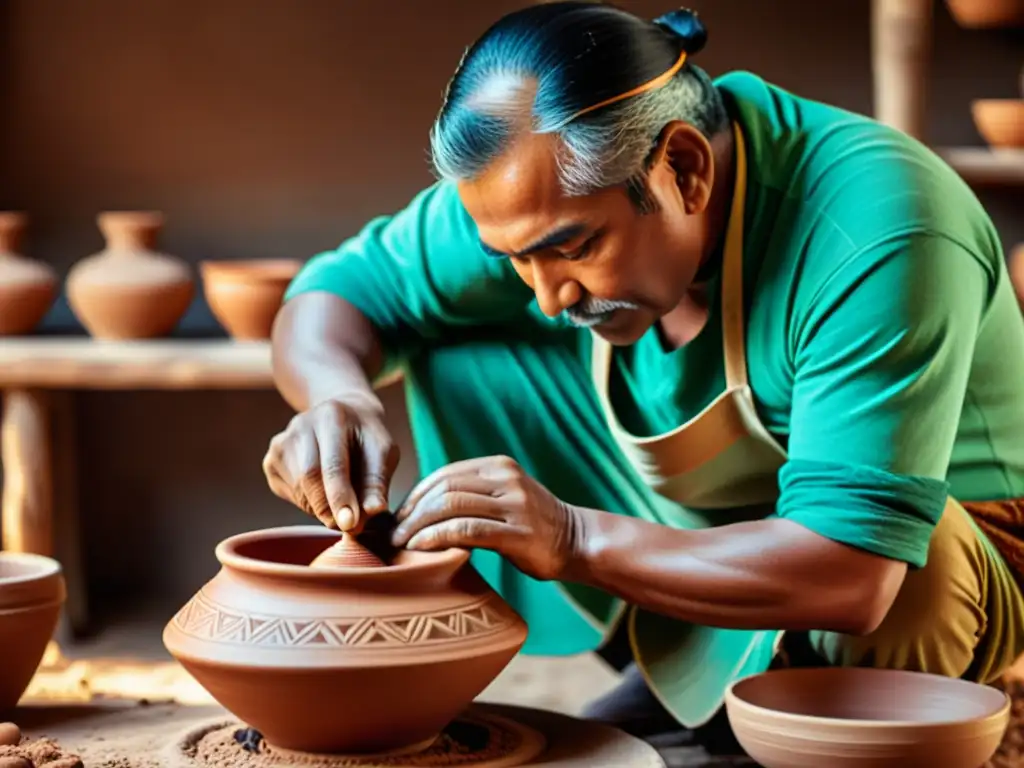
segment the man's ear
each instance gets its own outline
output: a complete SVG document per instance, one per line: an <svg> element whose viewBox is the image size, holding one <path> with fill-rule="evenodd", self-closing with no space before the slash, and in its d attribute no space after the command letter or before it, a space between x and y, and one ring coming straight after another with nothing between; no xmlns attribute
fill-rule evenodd
<svg viewBox="0 0 1024 768"><path fill-rule="evenodd" d="M703 212L710 202L715 168L713 148L705 136L693 126L683 121L672 121L663 128L656 145L649 158L649 175L653 194L659 198L663 195L673 196L670 186L674 187L678 196L677 204L681 204L689 215Z"/></svg>

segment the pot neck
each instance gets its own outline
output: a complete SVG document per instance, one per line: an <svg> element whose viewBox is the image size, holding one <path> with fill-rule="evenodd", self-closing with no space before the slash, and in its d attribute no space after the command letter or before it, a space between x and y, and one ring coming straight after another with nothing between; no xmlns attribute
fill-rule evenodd
<svg viewBox="0 0 1024 768"><path fill-rule="evenodd" d="M156 248L159 234L163 224L162 216L155 213L105 213L98 216L98 225L105 239L108 250L128 252L142 250L152 250Z"/></svg>
<svg viewBox="0 0 1024 768"><path fill-rule="evenodd" d="M23 215L11 213L0 213L0 254L12 255L17 253L21 244L26 224Z"/></svg>

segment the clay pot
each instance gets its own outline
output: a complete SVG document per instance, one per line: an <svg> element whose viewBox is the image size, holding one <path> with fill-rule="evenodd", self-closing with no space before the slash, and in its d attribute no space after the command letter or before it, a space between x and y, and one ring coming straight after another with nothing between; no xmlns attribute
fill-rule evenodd
<svg viewBox="0 0 1024 768"><path fill-rule="evenodd" d="M183 260L156 251L156 240L163 223L162 214L145 212L107 212L99 215L97 223L106 240L106 249L77 262L69 273L67 284L68 301L75 315L92 336L102 339L139 339L166 336L171 332L188 308L194 294L194 282L190 268Z"/></svg>
<svg viewBox="0 0 1024 768"><path fill-rule="evenodd" d="M270 338L274 320L283 300L287 287L301 268L303 262L296 260L254 260L250 261L205 261L200 264L205 296L212 313L233 338L243 340L260 340Z"/></svg>
<svg viewBox="0 0 1024 768"><path fill-rule="evenodd" d="M947 0L947 5L955 21L962 27L972 28L1013 27L1024 24L1024 0Z"/></svg>
<svg viewBox="0 0 1024 768"><path fill-rule="evenodd" d="M0 552L0 647L2 654L0 665L0 714L14 709L31 680L43 657L46 648L54 633L60 612L66 596L64 580L60 564L52 559L38 555Z"/></svg>
<svg viewBox="0 0 1024 768"><path fill-rule="evenodd" d="M766 768L783 768L828 766L838 768L906 768L914 766L933 768L978 768L996 752L1009 722L1011 701L1007 695L999 690L957 679L919 673L864 668L784 669L746 678L732 685L726 696L726 714L740 744L755 761Z"/></svg>
<svg viewBox="0 0 1024 768"><path fill-rule="evenodd" d="M1012 251L1009 258L1008 263L1009 276L1022 310L1024 310L1024 243L1019 243Z"/></svg>
<svg viewBox="0 0 1024 768"><path fill-rule="evenodd" d="M226 539L215 550L222 568L167 625L163 637L167 649L217 701L239 719L260 731L273 747L317 753L360 754L412 749L428 743L504 669L526 640L525 622L488 586L468 562L469 553L460 549L436 553L375 550L387 567L345 568L314 568L307 565L339 538L339 534L319 526L297 526L249 532Z"/></svg>
<svg viewBox="0 0 1024 768"><path fill-rule="evenodd" d="M52 304L56 294L57 274L48 264L21 256L17 252L26 224L26 215L14 212L0 212L0 335L19 335L31 332L40 322Z"/></svg>
<svg viewBox="0 0 1024 768"><path fill-rule="evenodd" d="M1024 148L1024 100L1014 99L983 99L972 102L972 116L978 131L991 147Z"/></svg>

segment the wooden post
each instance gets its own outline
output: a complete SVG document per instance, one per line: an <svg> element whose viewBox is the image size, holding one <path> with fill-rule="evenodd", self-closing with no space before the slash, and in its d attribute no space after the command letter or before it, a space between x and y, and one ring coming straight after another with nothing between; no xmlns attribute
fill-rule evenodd
<svg viewBox="0 0 1024 768"><path fill-rule="evenodd" d="M872 0L872 63L874 83L874 103L876 119L923 141L926 137L928 79L930 73L931 43L934 0Z"/></svg>
<svg viewBox="0 0 1024 768"><path fill-rule="evenodd" d="M49 399L45 391L28 389L9 389L4 394L2 422L0 420L0 460L3 470L3 490L0 529L2 533L2 549L6 551L25 552L53 556L53 494L51 454Z"/></svg>
<svg viewBox="0 0 1024 768"><path fill-rule="evenodd" d="M67 593L64 620L73 637L79 637L89 632L87 590L80 516L78 473L78 444L77 419L74 391L56 390L49 393L51 420L51 453L53 488L54 552L64 571Z"/></svg>

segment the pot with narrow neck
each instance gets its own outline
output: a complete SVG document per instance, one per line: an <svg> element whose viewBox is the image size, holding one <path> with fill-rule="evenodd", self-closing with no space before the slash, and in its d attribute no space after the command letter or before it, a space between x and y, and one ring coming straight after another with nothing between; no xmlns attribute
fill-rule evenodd
<svg viewBox="0 0 1024 768"><path fill-rule="evenodd" d="M162 214L154 212L104 212L96 219L107 244L103 250L79 261L70 271L67 282L68 301L74 314L92 336L102 339L137 339L161 337L170 334L188 308L194 296L194 276L186 261L157 251L157 239L164 222Z"/></svg>
<svg viewBox="0 0 1024 768"><path fill-rule="evenodd" d="M27 223L27 215L17 212L0 212L0 336L28 334L36 328L52 304L56 294L57 278L56 272L47 264L26 257L18 253Z"/></svg>
<svg viewBox="0 0 1024 768"><path fill-rule="evenodd" d="M218 702L277 748L327 754L377 754L416 748L430 743L507 665L524 644L527 632L524 620L493 591L468 562L469 552L457 549L434 553L374 548L375 557L349 555L333 561L318 557L339 541L339 534L318 526L296 526L243 533L224 540L215 550L222 569L172 618L163 635L167 649Z"/></svg>

